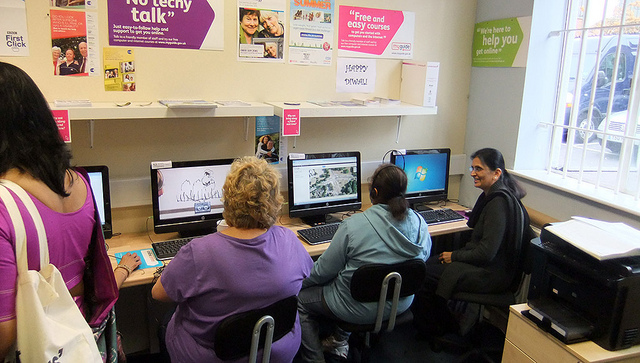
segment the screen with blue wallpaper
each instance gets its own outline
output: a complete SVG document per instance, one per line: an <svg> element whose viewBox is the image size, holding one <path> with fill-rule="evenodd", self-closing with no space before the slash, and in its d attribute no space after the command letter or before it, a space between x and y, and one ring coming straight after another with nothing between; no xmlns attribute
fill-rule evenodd
<svg viewBox="0 0 640 363"><path fill-rule="evenodd" d="M406 196L408 201L413 205L420 203L438 201L446 201L448 194L448 182L450 158L450 149L447 148L443 149L430 149L408 150L404 153L396 152L392 153L391 162L403 169L407 175L408 181Z"/></svg>

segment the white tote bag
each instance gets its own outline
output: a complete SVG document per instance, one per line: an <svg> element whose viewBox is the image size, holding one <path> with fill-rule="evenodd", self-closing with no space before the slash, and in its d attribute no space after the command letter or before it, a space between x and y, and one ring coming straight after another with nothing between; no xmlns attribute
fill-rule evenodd
<svg viewBox="0 0 640 363"><path fill-rule="evenodd" d="M50 263L46 235L43 223L34 203L23 189L11 181L0 180L0 195L11 217L16 237L16 257L18 273L17 283L16 310L17 332L16 351L17 361L25 363L36 362L102 362L92 331L70 294L58 269ZM30 213L38 231L41 271L28 270L26 236L24 224L16 202L5 187L12 190L22 201Z"/></svg>

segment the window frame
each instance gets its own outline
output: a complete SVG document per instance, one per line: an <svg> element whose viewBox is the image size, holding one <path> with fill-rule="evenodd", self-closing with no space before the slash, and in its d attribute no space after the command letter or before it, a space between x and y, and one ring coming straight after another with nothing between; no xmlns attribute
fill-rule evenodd
<svg viewBox="0 0 640 363"><path fill-rule="evenodd" d="M529 89L528 84L533 77L527 76L514 170L514 174L524 178L558 190L585 198L613 208L640 216L640 180L629 187L627 181L634 149L632 145L640 139L633 132L632 128L626 127L625 131L626 135L621 147L618 170L618 176L613 189L608 189L600 184L602 167L598 167L598 174L593 184L586 180L583 174L584 169L581 163L578 177L573 179L565 167L559 174L553 171L554 161L559 157L554 150L544 155L532 156L530 151L553 150L552 146L561 142L564 130L568 130L567 135L567 149L572 150L576 132L580 131L577 115L579 110L572 113L569 125L565 126L565 112L567 97L559 96L567 93L567 82L557 82L564 77L568 77L567 65L561 56L566 48L571 31L582 31L564 27L558 28L557 23L554 29L549 27L543 37L539 37L544 44L544 51L533 53L531 47L527 68L539 68L532 73L540 72L541 78L534 81L537 85ZM638 126L638 105L640 101L640 87L637 56L636 47L636 60L633 73L636 79L631 85L630 94L630 105L627 112L627 119L635 120ZM627 61L620 58L620 44L617 44L613 74L626 74ZM607 136L617 136L608 129L613 99L608 100L608 111L602 120L606 126L603 131L594 130L595 134ZM534 106L526 107L527 94L535 94L540 99L545 100L533 116L525 113L535 110ZM565 24L579 13L568 11L579 2L575 0L566 0L564 20ZM551 58L561 59L556 66L546 66L542 72L540 66L531 63ZM546 17L533 13L532 36L536 30L536 17L541 23ZM601 146L600 166L605 154L605 146ZM540 91L547 92L554 87L553 96L543 95ZM574 90L581 89L579 77L576 77L576 86ZM596 69L601 69L600 61L601 57L598 53ZM583 147L582 160L588 149ZM621 81L617 76L613 85ZM552 109L539 110L545 106ZM599 72L594 72L593 81ZM532 38L532 45L538 42ZM578 69L578 74L582 74L582 70ZM598 52L602 51L598 45ZM583 56L584 49L580 49ZM625 69L620 69L621 64Z"/></svg>

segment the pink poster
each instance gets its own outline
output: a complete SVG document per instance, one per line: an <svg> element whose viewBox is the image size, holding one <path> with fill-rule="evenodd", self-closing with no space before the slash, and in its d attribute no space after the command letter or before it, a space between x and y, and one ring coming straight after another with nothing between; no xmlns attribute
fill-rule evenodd
<svg viewBox="0 0 640 363"><path fill-rule="evenodd" d="M64 142L69 143L71 142L71 130L70 121L68 115L68 110L51 110L52 114L57 125L61 136L62 136Z"/></svg>
<svg viewBox="0 0 640 363"><path fill-rule="evenodd" d="M346 6L339 6L338 57L367 57L380 58L409 59L413 58L415 16L413 12Z"/></svg>
<svg viewBox="0 0 640 363"><path fill-rule="evenodd" d="M300 124L299 109L284 109L283 112L283 117L282 136L300 136Z"/></svg>

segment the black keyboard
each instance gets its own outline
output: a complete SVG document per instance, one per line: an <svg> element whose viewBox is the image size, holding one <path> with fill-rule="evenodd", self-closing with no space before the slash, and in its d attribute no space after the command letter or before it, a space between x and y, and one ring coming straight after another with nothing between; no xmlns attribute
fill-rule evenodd
<svg viewBox="0 0 640 363"><path fill-rule="evenodd" d="M418 212L425 220L428 224L438 224L452 222L466 219L465 217L454 211L448 208L444 208L442 209L437 209L421 211Z"/></svg>
<svg viewBox="0 0 640 363"><path fill-rule="evenodd" d="M338 228L341 223L332 223L330 224L326 224L299 230L298 235L307 243L312 245L330 242Z"/></svg>
<svg viewBox="0 0 640 363"><path fill-rule="evenodd" d="M152 246L158 260L165 260L173 258L176 255L180 248L190 242L194 238L181 238L179 239L169 240L165 241L157 242L152 243Z"/></svg>

